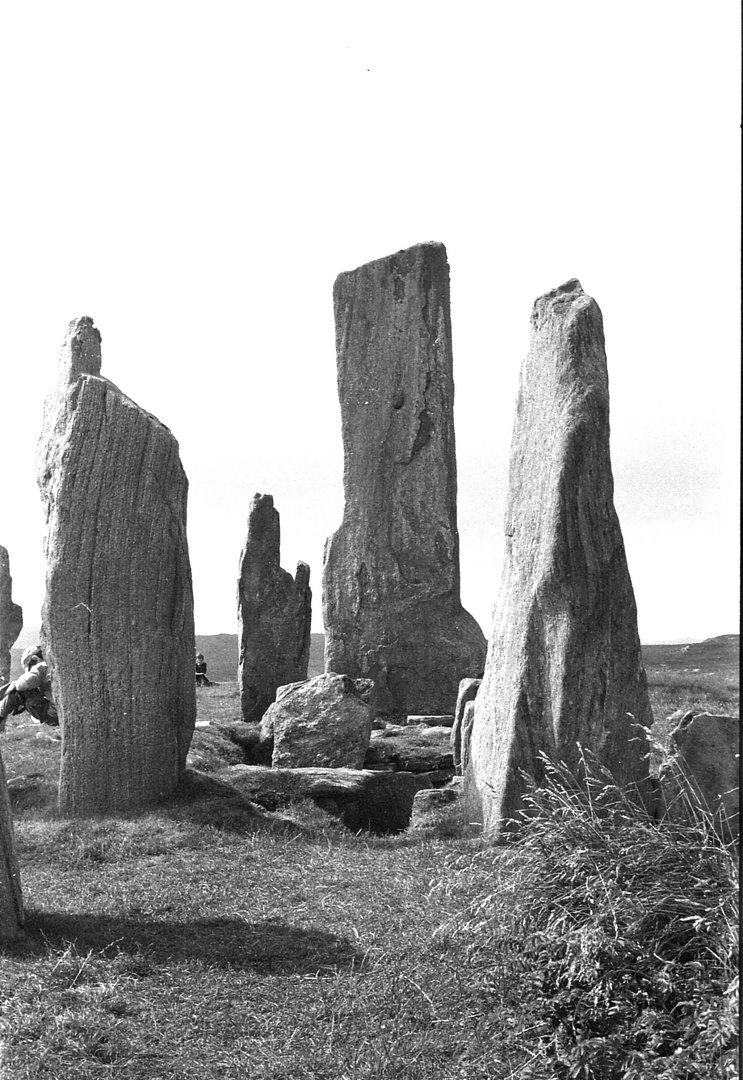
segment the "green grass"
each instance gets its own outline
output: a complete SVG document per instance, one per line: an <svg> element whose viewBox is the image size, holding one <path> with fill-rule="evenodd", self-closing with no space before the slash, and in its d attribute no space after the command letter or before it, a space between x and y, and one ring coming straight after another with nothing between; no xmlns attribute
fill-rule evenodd
<svg viewBox="0 0 743 1080"><path fill-rule="evenodd" d="M15 717L1 743L8 776L39 774L29 792L12 796L27 918L25 941L0 953L0 1078L118 1078L122 1080L245 1080L467 1080L644 1077L684 1080L734 1077L736 862L703 823L656 825L621 808L602 807L556 775L553 787L533 797L541 808L519 842L496 848L479 838L404 835L390 839L353 835L313 806L291 806L290 817L266 816L221 785L217 775L192 774L177 800L144 813L74 821L57 818L52 802L60 744L21 717ZM240 718L234 684L198 691L200 716L227 725Z"/></svg>

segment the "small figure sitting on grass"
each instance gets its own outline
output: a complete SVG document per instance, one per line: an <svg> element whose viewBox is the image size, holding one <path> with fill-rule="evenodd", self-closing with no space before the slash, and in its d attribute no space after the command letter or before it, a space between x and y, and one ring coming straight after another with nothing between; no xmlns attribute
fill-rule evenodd
<svg viewBox="0 0 743 1080"><path fill-rule="evenodd" d="M25 649L21 658L24 671L20 677L0 688L0 732L3 730L8 716L26 711L35 719L41 723L57 727L59 723L57 710L53 700L51 680L47 665L43 658L41 647L37 645Z"/></svg>
<svg viewBox="0 0 743 1080"><path fill-rule="evenodd" d="M198 652L196 654L196 665L195 669L196 673L196 686L211 686L212 684L206 675L207 669L207 664L202 653Z"/></svg>

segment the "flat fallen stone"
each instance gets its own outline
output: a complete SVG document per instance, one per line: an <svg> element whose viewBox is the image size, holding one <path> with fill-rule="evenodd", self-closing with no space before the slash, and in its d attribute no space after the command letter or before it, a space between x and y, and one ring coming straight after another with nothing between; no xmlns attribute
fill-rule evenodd
<svg viewBox="0 0 743 1080"><path fill-rule="evenodd" d="M376 833L395 833L405 830L410 820L415 792L432 784L429 776L366 770L308 768L304 769L286 769L244 765L237 765L225 770L220 776L250 800L272 811L288 807L297 800L308 799L329 813L339 817L351 831L367 830Z"/></svg>

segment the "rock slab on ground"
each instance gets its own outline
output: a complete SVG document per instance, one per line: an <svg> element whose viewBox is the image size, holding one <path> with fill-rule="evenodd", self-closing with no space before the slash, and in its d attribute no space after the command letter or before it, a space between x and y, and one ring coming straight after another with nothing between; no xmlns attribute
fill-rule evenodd
<svg viewBox="0 0 743 1080"><path fill-rule="evenodd" d="M426 725L396 725L387 723L384 729L373 730L364 763L364 768L377 769L384 768L392 770L440 775L440 784L446 783L454 773L453 760L449 741L450 729L446 727L430 727Z"/></svg>
<svg viewBox="0 0 743 1080"><path fill-rule="evenodd" d="M430 789L422 789L416 793L413 803L409 828L413 831L446 833L447 829L452 834L459 833L463 825L461 810L462 777L454 777L446 786Z"/></svg>
<svg viewBox="0 0 743 1080"><path fill-rule="evenodd" d="M649 786L645 741L633 723L653 723L637 628L636 606L615 505L609 449L609 392L602 317L597 305L575 278L534 302L530 350L522 366L510 458L509 491L505 527L506 550L484 677L477 697L464 790L470 816L495 833L519 810L525 785L521 770L541 781L540 751L578 768L577 743L593 751L621 785Z"/></svg>
<svg viewBox="0 0 743 1080"><path fill-rule="evenodd" d="M12 581L10 570L8 550L0 545L0 685L10 680L11 658L10 651L23 627L23 617L22 608L12 600Z"/></svg>
<svg viewBox="0 0 743 1080"><path fill-rule="evenodd" d="M275 699L277 687L307 679L310 645L311 610L310 569L306 563L298 562L295 578L280 566L280 518L270 494L255 494L250 506L246 541L240 556L238 587L239 663L238 681L240 688L242 717L245 722L258 723Z"/></svg>
<svg viewBox="0 0 743 1080"><path fill-rule="evenodd" d="M444 245L427 242L339 275L334 288L338 382L344 451L344 516L340 528L326 543L323 572L323 612L326 631L325 669L375 680L375 714L398 720L410 714L452 714L460 678L482 672L487 644L479 626L461 604L457 517L449 269Z"/></svg>
<svg viewBox="0 0 743 1080"><path fill-rule="evenodd" d="M57 385L47 397L37 459L37 473L46 519L46 593L42 618L42 641L50 667L62 733L59 803L63 814L80 815L143 806L172 794L182 776L195 721L194 632L192 584L186 532L187 481L173 434L101 374L100 334L88 317L71 322L63 347Z"/></svg>
<svg viewBox="0 0 743 1080"><path fill-rule="evenodd" d="M368 697L368 684L362 680L360 688L350 677L330 672L306 681L279 687L275 703L270 706L261 722L262 738L273 737L272 766L279 768L317 767L361 769L372 730L373 716Z"/></svg>
<svg viewBox="0 0 743 1080"><path fill-rule="evenodd" d="M674 818L686 814L680 780L681 775L689 782L705 808L713 815L725 839L730 839L739 835L740 731L740 719L732 716L688 712L679 718L679 724L671 733L671 760L661 769L660 778L662 798L667 813Z"/></svg>
<svg viewBox="0 0 743 1080"><path fill-rule="evenodd" d="M377 833L398 833L409 825L415 792L432 785L429 775L423 774L377 772L365 770L313 768L288 769L243 765L236 765L224 771L220 776L251 801L271 811L285 808L299 800L310 800L323 810L339 818L352 831L367 830Z"/></svg>

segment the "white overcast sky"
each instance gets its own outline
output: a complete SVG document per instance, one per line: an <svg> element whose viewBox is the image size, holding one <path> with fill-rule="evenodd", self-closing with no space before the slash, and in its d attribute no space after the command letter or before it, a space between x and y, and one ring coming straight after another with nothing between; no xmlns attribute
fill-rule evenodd
<svg viewBox="0 0 743 1080"><path fill-rule="evenodd" d="M320 630L323 543L342 517L342 450L336 385L332 287L337 274L422 240L446 244L451 278L463 602L488 633L501 570L507 463L520 362L527 351L531 303L541 294L575 275L603 310L609 366L615 496L637 599L642 641L693 640L738 630L740 9L735 0L572 0L290 2L131 0L126 3L27 1L3 5L0 20L0 301L4 309L2 344L2 455L4 479L0 531L27 626L39 626L43 590L43 521L33 465L44 397L54 381L61 343L71 318L90 314L102 335L103 373L175 432L190 485L188 523L198 633L236 632L235 583L252 494L270 492L281 515L283 567L310 562L314 630Z"/></svg>

